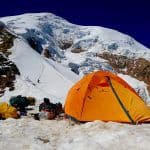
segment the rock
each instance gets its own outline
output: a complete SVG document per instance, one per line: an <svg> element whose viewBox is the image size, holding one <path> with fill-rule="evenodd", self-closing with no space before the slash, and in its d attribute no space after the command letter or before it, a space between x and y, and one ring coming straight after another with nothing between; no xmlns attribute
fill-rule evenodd
<svg viewBox="0 0 150 150"><path fill-rule="evenodd" d="M75 48L70 51L73 53L79 53L87 51L81 48Z"/></svg>
<svg viewBox="0 0 150 150"><path fill-rule="evenodd" d="M7 49L10 49L13 45L14 35L13 35L7 31L5 29L1 30L3 28L3 24L0 23L0 37L1 41L0 46L0 96L2 96L4 94L5 90L5 88L9 87L9 91L11 91L15 89L14 84L15 78L16 80L16 75L20 75L20 73L17 67L13 62L9 60L8 56L9 56L11 52Z"/></svg>
<svg viewBox="0 0 150 150"><path fill-rule="evenodd" d="M6 28L6 26L1 20L0 23L0 31Z"/></svg>
<svg viewBox="0 0 150 150"><path fill-rule="evenodd" d="M143 59L144 58L132 59L128 58L125 56L111 54L104 52L106 53L101 54L97 54L97 56L98 56L107 60L108 60L109 63L114 69L116 71L119 73L121 73L129 75L139 80L143 81L148 84L149 95L150 93L150 61Z"/></svg>
<svg viewBox="0 0 150 150"><path fill-rule="evenodd" d="M62 40L58 41L58 43L59 47L63 50L65 50L69 48L73 45L73 41L63 40Z"/></svg>
<svg viewBox="0 0 150 150"><path fill-rule="evenodd" d="M48 49L44 49L43 51L43 55L47 58L51 58L52 56L49 50Z"/></svg>

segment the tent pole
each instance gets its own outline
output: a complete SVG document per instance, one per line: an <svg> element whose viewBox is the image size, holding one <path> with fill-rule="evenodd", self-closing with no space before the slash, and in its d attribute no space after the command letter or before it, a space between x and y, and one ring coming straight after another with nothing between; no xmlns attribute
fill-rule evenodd
<svg viewBox="0 0 150 150"><path fill-rule="evenodd" d="M127 110L119 97L114 88L110 79L110 77L106 76L107 79L112 91L114 94L116 98L124 112L127 116L131 122L131 123L135 125L136 123L132 118Z"/></svg>

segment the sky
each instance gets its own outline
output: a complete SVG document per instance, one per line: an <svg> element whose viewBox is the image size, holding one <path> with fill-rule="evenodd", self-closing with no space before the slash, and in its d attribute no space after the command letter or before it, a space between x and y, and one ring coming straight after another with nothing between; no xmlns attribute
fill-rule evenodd
<svg viewBox="0 0 150 150"><path fill-rule="evenodd" d="M148 0L1 0L0 7L0 15L1 17L5 16L9 16L23 14L23 13L46 12L50 12L55 14L66 19L70 22L75 23L73 24L86 25L101 26L111 28L127 34L131 36L141 43L150 48L150 37L149 39L150 31L150 5Z"/></svg>

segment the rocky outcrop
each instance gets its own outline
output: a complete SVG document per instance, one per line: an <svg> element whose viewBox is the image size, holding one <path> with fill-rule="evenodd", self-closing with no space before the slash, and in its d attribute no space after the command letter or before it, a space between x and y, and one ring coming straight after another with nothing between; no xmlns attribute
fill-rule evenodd
<svg viewBox="0 0 150 150"><path fill-rule="evenodd" d="M4 93L6 88L7 88L11 91L12 89L13 91L15 87L14 86L14 82L16 78L16 75L20 75L20 73L18 69L15 64L11 61L10 61L8 57L11 53L9 50L13 45L13 41L15 38L16 37L7 31L8 30L3 29L1 30L0 31L0 95L1 97Z"/></svg>
<svg viewBox="0 0 150 150"><path fill-rule="evenodd" d="M43 52L44 57L48 58L52 58L50 51L48 49L44 49Z"/></svg>
<svg viewBox="0 0 150 150"><path fill-rule="evenodd" d="M78 53L85 52L87 50L80 48L75 48L70 51L73 53Z"/></svg>
<svg viewBox="0 0 150 150"><path fill-rule="evenodd" d="M147 82L149 92L150 94L150 61L146 60L142 58L134 59L130 59L125 56L111 54L107 53L102 53L104 54L97 54L97 56L98 56L107 60L108 60L109 64L113 67L114 70L120 73L126 74L131 76L137 79L145 82L146 84Z"/></svg>
<svg viewBox="0 0 150 150"><path fill-rule="evenodd" d="M7 28L5 24L1 21L0 22L0 31L5 30L3 29Z"/></svg>
<svg viewBox="0 0 150 150"><path fill-rule="evenodd" d="M19 71L15 64L11 61L8 60L8 58L5 58L4 55L0 54L0 97L4 92L6 87L9 88L10 92L12 89L13 91L15 87L14 86L14 82L16 78L16 75L20 75Z"/></svg>
<svg viewBox="0 0 150 150"><path fill-rule="evenodd" d="M59 48L62 48L60 49L65 50L69 48L73 45L73 41L72 40L68 41L70 40L59 40L58 43Z"/></svg>
<svg viewBox="0 0 150 150"><path fill-rule="evenodd" d="M15 38L16 37L7 31L8 30L2 29L4 30L0 30L0 52L1 52L6 56L8 56L10 53L11 52L7 49L10 49L13 45L13 41Z"/></svg>

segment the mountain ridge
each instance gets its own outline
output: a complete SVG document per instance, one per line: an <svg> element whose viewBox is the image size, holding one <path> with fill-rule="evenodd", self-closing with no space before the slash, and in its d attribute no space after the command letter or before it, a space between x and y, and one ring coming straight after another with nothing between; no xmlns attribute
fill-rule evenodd
<svg viewBox="0 0 150 150"><path fill-rule="evenodd" d="M0 21L4 22L7 28L13 33L24 40L28 43L30 47L40 54L42 57L45 56L47 60L51 60L50 65L54 64L54 62L59 64L65 68L70 70L77 74L81 77L86 74L95 70L106 70L126 74L145 82L149 87L150 85L150 79L149 75L150 69L150 50L139 43L131 37L120 32L102 27L91 26L87 26L75 25L66 21L66 20L60 17L54 15L50 13L37 13L33 14L25 14L17 16L8 17L0 18ZM133 59L133 65L129 66L128 62ZM123 66L120 64L123 60L124 62ZM136 61L138 65L134 65L134 61ZM136 68L143 66L141 70ZM116 62L114 61L118 62L115 65L111 62ZM142 74L143 71L146 71L146 73ZM145 60L141 62L141 58ZM108 53L107 58L105 53ZM130 72L135 72L131 74ZM148 91L150 92L150 87Z"/></svg>

